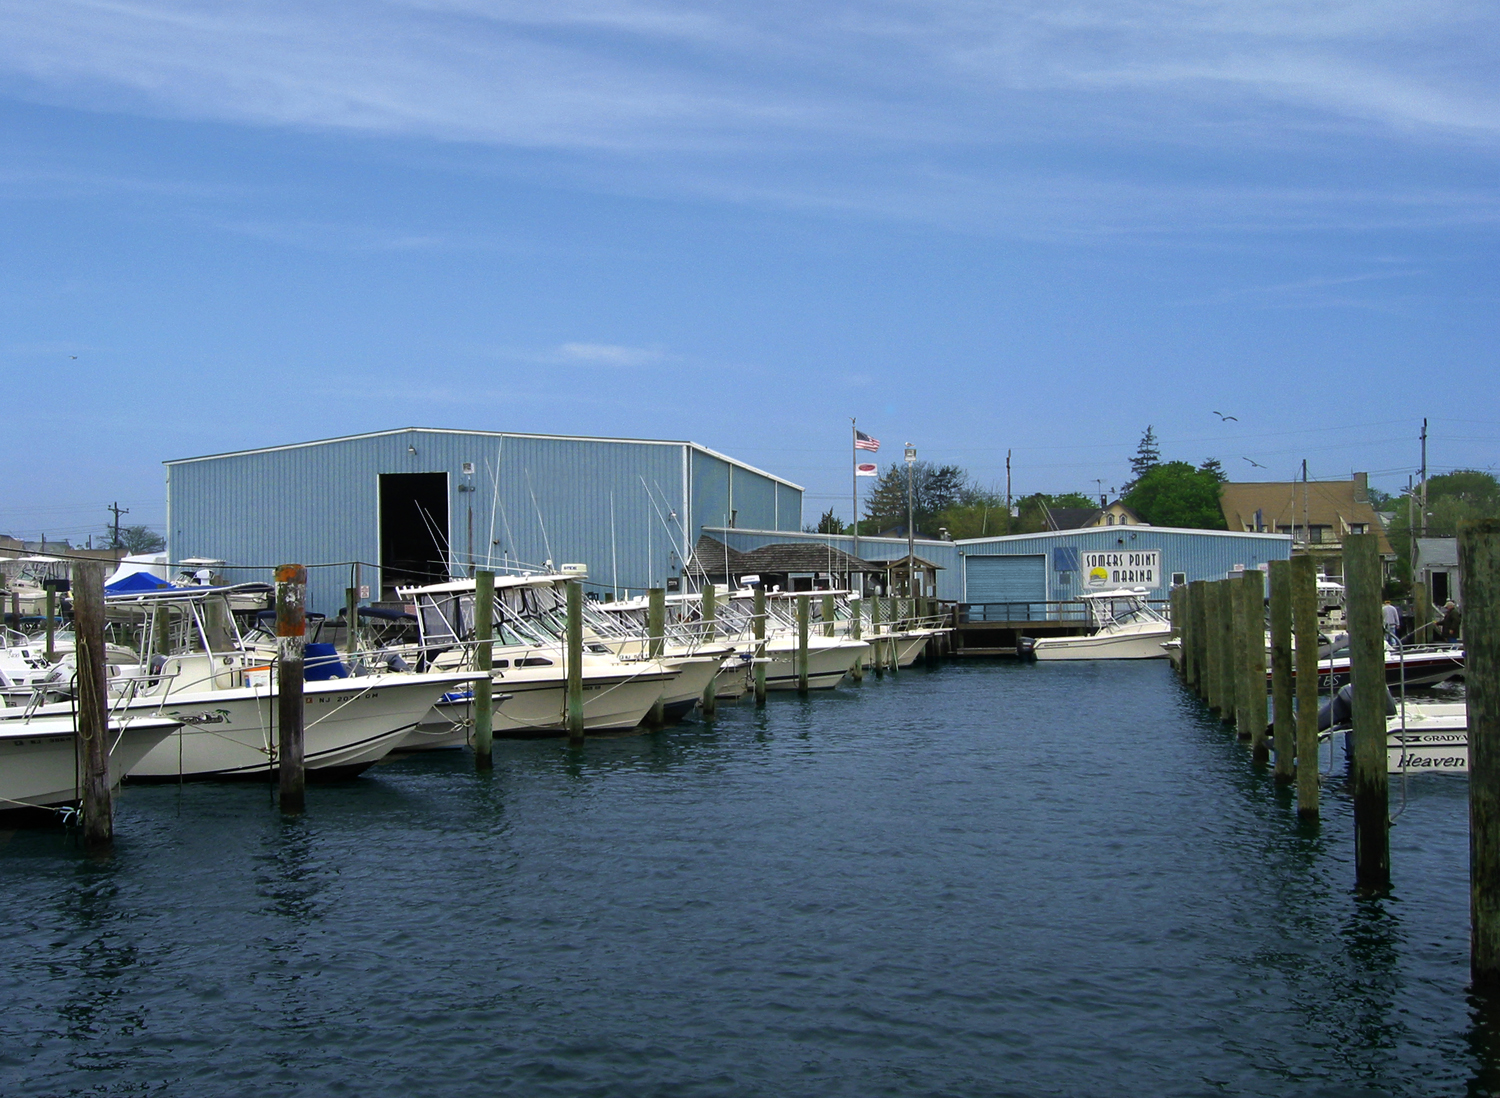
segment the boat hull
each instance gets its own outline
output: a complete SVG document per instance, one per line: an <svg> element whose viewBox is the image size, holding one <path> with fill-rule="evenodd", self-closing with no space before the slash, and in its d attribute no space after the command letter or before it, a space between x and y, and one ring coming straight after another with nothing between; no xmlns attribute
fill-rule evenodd
<svg viewBox="0 0 1500 1098"><path fill-rule="evenodd" d="M76 738L71 717L52 717L31 721L6 722L0 733L0 811L12 810L23 811L28 807L44 808L76 803L78 796L78 770L76 758ZM154 748L181 726L174 720L138 717L110 728L109 781L113 787Z"/></svg>
<svg viewBox="0 0 1500 1098"><path fill-rule="evenodd" d="M816 644L810 646L808 656L808 690L831 689L837 687L852 668L856 660L868 654L870 646L863 642L845 642L820 646ZM795 690L799 689L795 651L790 647L770 650L767 655L766 684L768 690Z"/></svg>
<svg viewBox="0 0 1500 1098"><path fill-rule="evenodd" d="M1148 659L1165 659L1168 655L1162 644L1170 638L1170 627L1166 629L1125 633L1098 633L1086 636L1042 638L1035 639L1033 653L1037 660L1053 661L1057 660Z"/></svg>

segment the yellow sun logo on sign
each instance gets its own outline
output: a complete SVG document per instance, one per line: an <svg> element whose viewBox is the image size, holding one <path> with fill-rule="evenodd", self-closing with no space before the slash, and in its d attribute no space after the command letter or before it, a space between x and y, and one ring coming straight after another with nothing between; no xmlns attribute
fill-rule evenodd
<svg viewBox="0 0 1500 1098"><path fill-rule="evenodd" d="M1107 569L1102 567L1096 567L1089 572L1088 577L1088 581L1090 585L1103 585L1109 581L1109 573Z"/></svg>

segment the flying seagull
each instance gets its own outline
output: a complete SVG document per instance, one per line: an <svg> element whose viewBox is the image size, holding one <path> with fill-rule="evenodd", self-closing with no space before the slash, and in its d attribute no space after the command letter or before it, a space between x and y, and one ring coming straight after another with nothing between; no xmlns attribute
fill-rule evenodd
<svg viewBox="0 0 1500 1098"><path fill-rule="evenodd" d="M70 358L74 360L75 360L79 357L75 355L71 355Z"/></svg>
<svg viewBox="0 0 1500 1098"><path fill-rule="evenodd" d="M1247 457L1243 457L1243 461L1244 460L1250 463L1253 467L1260 468L1266 468L1265 466Z"/></svg>
<svg viewBox="0 0 1500 1098"><path fill-rule="evenodd" d="M1221 421L1237 421L1237 417L1230 415L1226 415L1216 410L1212 412L1221 419Z"/></svg>

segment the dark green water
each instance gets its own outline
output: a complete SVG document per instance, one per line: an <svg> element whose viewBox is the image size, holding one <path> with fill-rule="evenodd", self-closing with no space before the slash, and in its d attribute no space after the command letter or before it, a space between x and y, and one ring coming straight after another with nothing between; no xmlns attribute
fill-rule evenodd
<svg viewBox="0 0 1500 1098"><path fill-rule="evenodd" d="M475 777L468 754L395 761L343 786L310 788L308 817L283 824L261 786L131 787L119 805L117 856L96 865L57 831L0 832L5 938L0 974L0 1093L132 1095L1431 1095L1487 1093L1489 1032L1467 998L1466 782L1439 774L1414 779L1393 839L1395 895L1375 902L1352 896L1352 826L1340 781L1329 781L1322 829L1298 829L1290 804L1179 688L1165 665L953 665L814 697L725 707L718 721L567 749L561 742L499 743L493 777Z"/></svg>

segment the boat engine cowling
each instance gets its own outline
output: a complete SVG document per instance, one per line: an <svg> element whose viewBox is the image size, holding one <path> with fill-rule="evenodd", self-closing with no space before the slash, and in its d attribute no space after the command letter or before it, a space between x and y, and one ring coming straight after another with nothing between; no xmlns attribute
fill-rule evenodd
<svg viewBox="0 0 1500 1098"><path fill-rule="evenodd" d="M1028 636L1020 636L1017 640L1017 647L1016 652L1018 657L1022 659L1035 659L1035 646L1036 638Z"/></svg>
<svg viewBox="0 0 1500 1098"><path fill-rule="evenodd" d="M1352 720L1353 683L1345 684L1335 695L1320 704L1318 718L1318 731L1327 731L1333 728L1348 726ZM1387 687L1386 692L1386 716L1396 715L1397 709L1395 698Z"/></svg>

